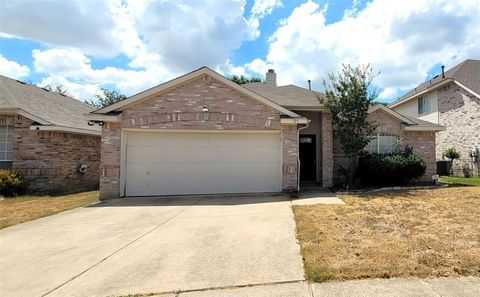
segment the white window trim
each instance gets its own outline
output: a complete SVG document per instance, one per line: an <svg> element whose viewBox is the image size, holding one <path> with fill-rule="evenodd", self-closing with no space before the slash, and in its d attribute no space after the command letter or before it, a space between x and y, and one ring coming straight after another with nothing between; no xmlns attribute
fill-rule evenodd
<svg viewBox="0 0 480 297"><path fill-rule="evenodd" d="M395 137L398 141L398 136L396 135L386 133L378 132L377 133L376 132L372 138L372 142L375 138L376 142L376 152L373 152L374 153L379 154L383 154L381 153L380 152L380 142L379 140L380 136L388 136ZM372 152L369 151L371 154ZM368 147L368 144L367 145Z"/></svg>
<svg viewBox="0 0 480 297"><path fill-rule="evenodd" d="M4 139L0 139L0 143L4 144L8 144L9 143L8 138L9 132L11 132L13 136L14 131L14 127L13 126L3 125L0 127L4 127L6 128L5 132L6 132L5 136L6 138ZM12 155L11 159L7 159L6 157L8 150L7 151L7 146L5 146L5 151L3 155L0 155L0 162L13 162L14 157L13 156L14 150L12 147ZM12 146L15 140L12 140Z"/></svg>

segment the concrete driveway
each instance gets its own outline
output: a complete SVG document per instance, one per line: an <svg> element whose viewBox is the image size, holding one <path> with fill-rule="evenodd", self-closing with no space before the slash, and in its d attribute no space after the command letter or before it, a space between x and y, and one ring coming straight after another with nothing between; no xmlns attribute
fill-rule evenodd
<svg viewBox="0 0 480 297"><path fill-rule="evenodd" d="M300 249L295 238L295 226L289 200L283 196L241 196L235 197L204 197L150 198L133 198L119 199L102 204L73 210L8 228L0 231L0 296L103 296L196 290L216 287L223 288L257 284L294 283L304 279Z"/></svg>

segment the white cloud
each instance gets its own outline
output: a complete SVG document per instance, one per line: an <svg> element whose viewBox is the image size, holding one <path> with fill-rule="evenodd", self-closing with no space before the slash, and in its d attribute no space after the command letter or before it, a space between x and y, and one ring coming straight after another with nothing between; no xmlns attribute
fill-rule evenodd
<svg viewBox="0 0 480 297"><path fill-rule="evenodd" d="M99 1L95 0L70 0L66 1L2 1L1 31L10 35L33 40L51 45L75 47L89 54L112 56L117 53L118 44L113 36L114 21L110 12L109 5L112 0Z"/></svg>
<svg viewBox="0 0 480 297"><path fill-rule="evenodd" d="M269 39L270 43L268 53L264 63L273 65L276 70L279 84L292 83L302 84L308 79L312 79L315 88L321 88L321 79L326 78L326 74L337 71L341 63L362 64L370 63L375 71L382 71L375 81L379 88L388 88L382 96L392 95L412 87L423 80L432 66L438 63L445 64L449 67L465 58L480 58L480 7L477 1L450 1L444 0L402 1L374 0L361 10L346 14L343 19L335 23L327 24L325 18L327 6L323 7L309 0L295 9L288 18L282 21L276 31ZM249 64L262 65L255 60L245 66L253 71Z"/></svg>
<svg viewBox="0 0 480 297"><path fill-rule="evenodd" d="M59 76L47 76L49 77L43 78L41 82L37 84L37 86L44 87L50 85L53 89L58 85L62 85L68 92L69 95L79 100L83 101L93 99L96 94L100 94L100 85L98 84L78 83L72 82L63 77Z"/></svg>
<svg viewBox="0 0 480 297"><path fill-rule="evenodd" d="M11 78L18 79L26 77L29 75L30 71L29 67L25 65L22 65L14 61L11 61L7 59L2 55L0 53L0 74Z"/></svg>
<svg viewBox="0 0 480 297"><path fill-rule="evenodd" d="M118 90L127 95L131 95L160 83L165 76L169 78L173 75L160 67L151 67L145 70L127 70L114 67L107 67L99 69L94 69L89 58L76 49L61 49L56 48L42 51L37 49L31 52L34 60L33 64L37 72L47 74L47 78L44 79L41 84L44 84L52 82L61 83L78 98L85 99L90 99L94 95L93 86L106 85L115 85ZM81 89L83 83L87 88ZM81 97L87 95L91 97Z"/></svg>
<svg viewBox="0 0 480 297"><path fill-rule="evenodd" d="M251 15L254 17L258 18L262 18L272 13L272 11L276 8L283 6L282 1L280 0L255 0L251 10Z"/></svg>

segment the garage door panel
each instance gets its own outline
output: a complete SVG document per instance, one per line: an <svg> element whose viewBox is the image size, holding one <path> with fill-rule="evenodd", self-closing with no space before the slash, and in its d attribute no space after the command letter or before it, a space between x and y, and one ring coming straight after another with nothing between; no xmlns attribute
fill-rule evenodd
<svg viewBox="0 0 480 297"><path fill-rule="evenodd" d="M127 163L152 162L157 162L161 163L170 162L188 163L207 162L233 162L241 160L262 161L274 161L279 159L279 151L274 147L164 147L160 148L153 146L132 146L127 149Z"/></svg>
<svg viewBox="0 0 480 297"><path fill-rule="evenodd" d="M268 179L262 178L261 182L256 176L239 178L235 180L225 176L215 177L216 182L212 183L211 176L200 176L186 180L179 179L173 176L160 179L154 178L145 179L140 176L132 177L132 185L127 188L126 196L149 196L153 193L161 193L161 195L177 195L198 194L221 193L237 193L260 192L277 192L280 185L278 178L272 177Z"/></svg>
<svg viewBox="0 0 480 297"><path fill-rule="evenodd" d="M126 154L126 180L125 191L127 196L173 195L191 194L262 192L275 192L281 190L281 142L279 133L266 134L262 133L208 133L204 131L199 133L128 132Z"/></svg>
<svg viewBox="0 0 480 297"><path fill-rule="evenodd" d="M277 162L244 162L241 164L233 163L229 164L225 163L218 163L214 164L210 163L180 164L169 164L165 163L144 165L143 163L135 164L128 164L129 169L127 177L138 175L148 175L161 177L170 176L182 176L187 177L191 176L208 175L212 176L217 175L233 176L238 175L238 172L251 172L251 175L263 176L266 175L273 175L279 172L279 168Z"/></svg>
<svg viewBox="0 0 480 297"><path fill-rule="evenodd" d="M183 147L190 146L193 142L197 146L202 146L207 147L212 146L216 146L220 147L225 146L238 146L247 147L254 142L256 146L270 146L278 140L278 134L256 133L233 133L229 134L225 133L218 133L214 134L210 133L205 133L201 131L195 133L175 133L169 132L165 133L153 132L129 133L128 140L130 144L141 145L167 147L173 145Z"/></svg>

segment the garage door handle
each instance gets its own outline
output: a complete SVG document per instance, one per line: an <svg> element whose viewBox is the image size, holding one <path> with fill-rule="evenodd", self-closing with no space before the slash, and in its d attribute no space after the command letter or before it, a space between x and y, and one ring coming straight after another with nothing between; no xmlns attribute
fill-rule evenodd
<svg viewBox="0 0 480 297"><path fill-rule="evenodd" d="M147 171L147 174L150 174L150 171Z"/></svg>

